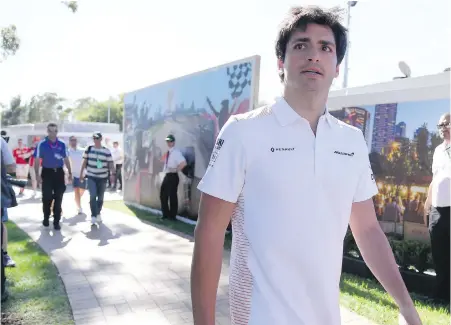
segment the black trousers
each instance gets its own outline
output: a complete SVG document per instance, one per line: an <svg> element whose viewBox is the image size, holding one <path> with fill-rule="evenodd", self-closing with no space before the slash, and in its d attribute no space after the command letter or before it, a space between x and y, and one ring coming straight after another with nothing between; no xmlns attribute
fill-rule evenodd
<svg viewBox="0 0 451 325"><path fill-rule="evenodd" d="M167 173L164 178L161 186L160 197L162 211L163 215L163 218L175 219L177 214L178 208L178 203L177 192L179 181L179 177L177 173ZM169 208L168 199L170 202L170 206Z"/></svg>
<svg viewBox="0 0 451 325"><path fill-rule="evenodd" d="M118 180L119 182L120 188L122 188L122 164L117 164L115 165L116 169L116 175L114 187L115 189L117 185Z"/></svg>
<svg viewBox="0 0 451 325"><path fill-rule="evenodd" d="M50 216L51 212L51 206L53 200L53 208L54 224L58 224L60 220L62 208L61 207L64 193L66 189L65 181L65 177L63 168L42 168L41 179L42 177L42 197L44 220L48 220Z"/></svg>
<svg viewBox="0 0 451 325"><path fill-rule="evenodd" d="M448 303L450 302L450 207L432 207L430 212L429 223L429 230L430 234L432 255L434 263L436 275L436 283L435 298L442 300Z"/></svg>

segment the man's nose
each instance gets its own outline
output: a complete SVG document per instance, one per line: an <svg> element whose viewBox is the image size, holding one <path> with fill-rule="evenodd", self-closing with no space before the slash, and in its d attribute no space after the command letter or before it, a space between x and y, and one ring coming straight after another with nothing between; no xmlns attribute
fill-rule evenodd
<svg viewBox="0 0 451 325"><path fill-rule="evenodd" d="M319 52L318 50L314 48L310 48L307 54L307 58L309 62L319 62L320 60Z"/></svg>

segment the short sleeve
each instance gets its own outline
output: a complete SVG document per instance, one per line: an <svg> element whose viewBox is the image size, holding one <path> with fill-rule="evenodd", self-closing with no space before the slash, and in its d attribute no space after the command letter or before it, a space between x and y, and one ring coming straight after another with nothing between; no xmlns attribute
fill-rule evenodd
<svg viewBox="0 0 451 325"><path fill-rule="evenodd" d="M197 188L202 192L226 201L236 203L244 185L246 160L245 152L238 128L240 124L233 115L222 128L218 136L205 174Z"/></svg>
<svg viewBox="0 0 451 325"><path fill-rule="evenodd" d="M64 149L63 152L64 152L63 154L63 158L67 158L69 156L68 152L68 148L67 148L66 144L63 144Z"/></svg>
<svg viewBox="0 0 451 325"><path fill-rule="evenodd" d="M360 166L361 166L356 190L355 191L353 202L361 202L370 199L378 193L378 190L375 178L372 169L369 158L368 149L362 132L359 142L360 150L359 148L361 159Z"/></svg>
<svg viewBox="0 0 451 325"><path fill-rule="evenodd" d="M6 165L11 165L15 163L14 157L13 156L10 150L6 141L2 138L0 138L1 140L1 152L3 157L2 158L5 166Z"/></svg>
<svg viewBox="0 0 451 325"><path fill-rule="evenodd" d="M182 162L186 162L186 160L182 153L179 151L177 151L177 166L181 164Z"/></svg>
<svg viewBox="0 0 451 325"><path fill-rule="evenodd" d="M82 158L84 159L88 159L88 155L89 145L86 150L84 152Z"/></svg>
<svg viewBox="0 0 451 325"><path fill-rule="evenodd" d="M109 149L106 149L106 157L108 162L113 162L113 160L111 152Z"/></svg>
<svg viewBox="0 0 451 325"><path fill-rule="evenodd" d="M37 146L36 145L36 150L34 152L33 156L36 158L43 158L42 146L43 142L39 142Z"/></svg>

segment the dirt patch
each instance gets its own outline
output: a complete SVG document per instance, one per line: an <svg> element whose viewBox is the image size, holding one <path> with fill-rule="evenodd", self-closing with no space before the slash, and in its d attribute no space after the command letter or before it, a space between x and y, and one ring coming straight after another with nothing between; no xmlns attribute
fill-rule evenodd
<svg viewBox="0 0 451 325"><path fill-rule="evenodd" d="M19 318L12 314L8 313L1 313L1 325L21 325L23 324L22 319Z"/></svg>

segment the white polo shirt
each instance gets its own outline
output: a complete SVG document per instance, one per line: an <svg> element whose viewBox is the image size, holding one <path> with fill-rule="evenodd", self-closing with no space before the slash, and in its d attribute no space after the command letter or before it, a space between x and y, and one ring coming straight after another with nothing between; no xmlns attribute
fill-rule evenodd
<svg viewBox="0 0 451 325"><path fill-rule="evenodd" d="M68 150L68 156L71 162L71 168L73 177L75 177L79 178L80 176L81 167L83 162L83 158L84 150L78 147L75 149L71 147Z"/></svg>
<svg viewBox="0 0 451 325"><path fill-rule="evenodd" d="M180 150L176 148L172 147L168 151L165 156L164 172L167 173L172 173L177 171L177 167L183 162L186 161ZM166 155L168 155L169 153L169 156L166 160Z"/></svg>
<svg viewBox="0 0 451 325"><path fill-rule="evenodd" d="M281 97L273 105L243 114L232 116L220 131L207 171L198 187L203 192L230 202L238 202L232 217L233 233L230 279L230 295L231 319L233 325L340 325L339 294L339 282L341 273L343 240L348 226L352 203L367 200L378 192L371 169L367 146L361 131L338 120L327 112L319 119L316 138L307 120L301 118Z"/></svg>
<svg viewBox="0 0 451 325"><path fill-rule="evenodd" d="M450 203L451 169L451 147L446 145L444 142L436 147L433 157L432 170L433 174L432 191L431 204L435 207L449 207Z"/></svg>

